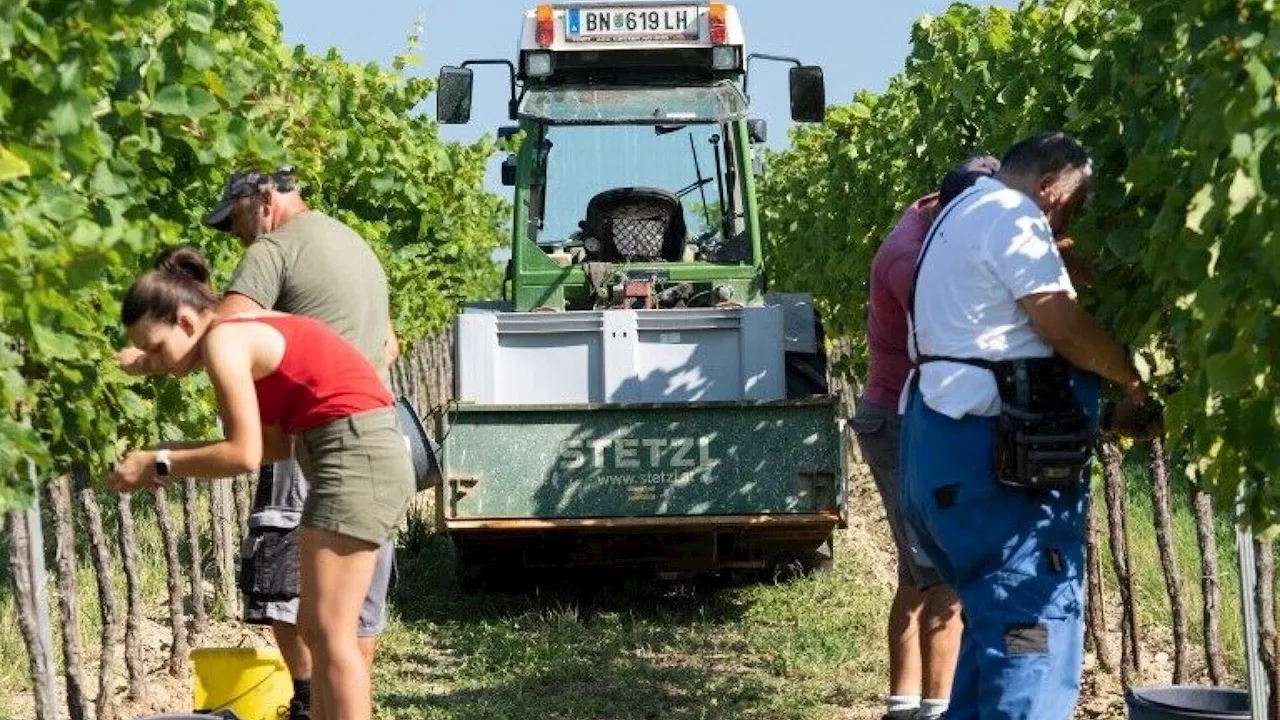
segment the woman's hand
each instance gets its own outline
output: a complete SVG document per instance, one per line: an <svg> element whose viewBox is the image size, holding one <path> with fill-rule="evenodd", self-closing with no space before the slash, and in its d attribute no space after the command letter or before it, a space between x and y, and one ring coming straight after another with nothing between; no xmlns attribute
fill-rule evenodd
<svg viewBox="0 0 1280 720"><path fill-rule="evenodd" d="M155 489L167 487L167 478L160 478L156 473L154 452L149 450L138 450L129 453L117 463L109 477L109 486L112 491L120 493L134 492L140 489Z"/></svg>
<svg viewBox="0 0 1280 720"><path fill-rule="evenodd" d="M118 366L128 374L135 376L144 376L160 374L163 370L157 366L146 353L134 346L127 346L116 353L116 359Z"/></svg>

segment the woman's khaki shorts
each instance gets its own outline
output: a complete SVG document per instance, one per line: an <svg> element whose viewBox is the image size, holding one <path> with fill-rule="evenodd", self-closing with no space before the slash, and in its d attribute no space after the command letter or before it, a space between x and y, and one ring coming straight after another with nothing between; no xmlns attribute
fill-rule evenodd
<svg viewBox="0 0 1280 720"><path fill-rule="evenodd" d="M304 432L295 438L295 452L310 483L310 490L303 509L302 525L356 538L377 545L391 537L406 512L415 488L412 465L405 441L392 407L355 414Z"/></svg>

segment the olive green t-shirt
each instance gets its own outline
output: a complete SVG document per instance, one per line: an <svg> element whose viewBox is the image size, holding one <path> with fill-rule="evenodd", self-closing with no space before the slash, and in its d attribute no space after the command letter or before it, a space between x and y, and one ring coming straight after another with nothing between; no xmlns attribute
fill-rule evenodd
<svg viewBox="0 0 1280 720"><path fill-rule="evenodd" d="M308 316L321 320L361 350L377 369L384 382L388 381L385 358L389 323L389 291L384 269L367 243L348 226L320 212L308 209L271 233L261 236L249 246L234 273L227 291L242 294L267 309Z"/></svg>

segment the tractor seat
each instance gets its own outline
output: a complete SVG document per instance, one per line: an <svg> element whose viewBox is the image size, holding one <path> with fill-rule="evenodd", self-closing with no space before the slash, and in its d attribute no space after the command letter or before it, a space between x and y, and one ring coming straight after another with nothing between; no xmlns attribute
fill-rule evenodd
<svg viewBox="0 0 1280 720"><path fill-rule="evenodd" d="M593 237L600 242L600 259L607 262L678 262L682 260L687 231L682 205L676 195L663 189L643 187L629 187L606 190L590 199L582 228L585 236Z"/></svg>

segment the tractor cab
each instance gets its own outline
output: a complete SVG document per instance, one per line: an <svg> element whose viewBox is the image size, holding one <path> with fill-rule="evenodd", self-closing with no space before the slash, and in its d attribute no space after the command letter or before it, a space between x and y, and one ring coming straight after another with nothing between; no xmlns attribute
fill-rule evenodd
<svg viewBox="0 0 1280 720"><path fill-rule="evenodd" d="M506 65L510 81L509 115L518 125L501 130L502 136L522 135L520 146L504 163L503 181L515 189L516 212L511 260L504 289L517 310L565 310L616 307L711 307L722 302L759 303L765 290L754 189L755 145L766 141L766 123L748 118L747 65L756 58L791 62L792 118L803 121L821 121L824 110L822 71L790 58L747 54L737 9L725 3L652 3L539 5L524 16L517 65L505 60L475 60L441 70L437 113L443 123L469 121L474 65ZM643 296L627 295L628 284Z"/></svg>

